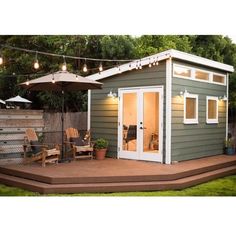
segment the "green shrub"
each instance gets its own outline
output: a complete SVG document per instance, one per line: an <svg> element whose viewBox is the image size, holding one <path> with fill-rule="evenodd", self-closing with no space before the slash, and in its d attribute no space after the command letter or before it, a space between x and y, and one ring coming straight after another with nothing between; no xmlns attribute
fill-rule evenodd
<svg viewBox="0 0 236 236"><path fill-rule="evenodd" d="M98 138L95 142L95 146L94 144L95 149L103 149L107 148L109 143L108 142L108 141L103 138Z"/></svg>

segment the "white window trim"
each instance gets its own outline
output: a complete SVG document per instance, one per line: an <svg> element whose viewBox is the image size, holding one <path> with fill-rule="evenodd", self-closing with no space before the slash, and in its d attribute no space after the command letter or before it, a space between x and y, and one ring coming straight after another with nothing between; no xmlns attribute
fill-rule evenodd
<svg viewBox="0 0 236 236"><path fill-rule="evenodd" d="M174 69L173 70L173 75L171 75L175 78L187 79L190 80L205 83L215 84L217 85L226 86L226 75L224 74L218 73L214 73L216 72L200 69L193 67L191 67L176 63L173 63L173 68L176 66L191 70L191 76L189 77L185 76L177 75L174 74ZM209 73L209 80L204 80L196 79L195 76L195 71L198 70L204 72ZM224 83L220 83L216 82L213 81L213 74L217 75L224 76Z"/></svg>
<svg viewBox="0 0 236 236"><path fill-rule="evenodd" d="M198 95L194 94L185 94L184 97L184 119L183 123L186 124L198 124ZM194 119L187 119L186 116L186 98L195 98L196 100L196 118Z"/></svg>
<svg viewBox="0 0 236 236"><path fill-rule="evenodd" d="M218 97L211 96L207 96L206 99L206 123L209 124L218 124ZM216 119L209 119L208 116L208 100L215 100L216 102Z"/></svg>

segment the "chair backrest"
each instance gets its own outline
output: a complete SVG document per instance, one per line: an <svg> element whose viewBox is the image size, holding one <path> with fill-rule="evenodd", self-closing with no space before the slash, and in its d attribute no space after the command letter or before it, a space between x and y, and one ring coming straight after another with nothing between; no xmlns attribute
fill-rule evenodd
<svg viewBox="0 0 236 236"><path fill-rule="evenodd" d="M76 138L80 136L80 134L77 129L73 128L67 128L66 130L66 134L67 140L70 140L70 138Z"/></svg>
<svg viewBox="0 0 236 236"><path fill-rule="evenodd" d="M135 140L137 137L137 125L129 125L127 133L127 137L126 140L127 142L133 140Z"/></svg>
<svg viewBox="0 0 236 236"><path fill-rule="evenodd" d="M29 142L32 141L38 141L38 137L34 129L30 128L26 129L25 133L27 138Z"/></svg>

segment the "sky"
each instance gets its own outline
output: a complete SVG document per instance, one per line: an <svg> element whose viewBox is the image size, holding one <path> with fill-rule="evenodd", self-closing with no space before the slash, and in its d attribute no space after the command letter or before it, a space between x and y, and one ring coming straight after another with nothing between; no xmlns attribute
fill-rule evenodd
<svg viewBox="0 0 236 236"><path fill-rule="evenodd" d="M236 44L236 33L235 35L231 34L233 35L229 34L231 35L227 35L230 39L231 37L232 42Z"/></svg>

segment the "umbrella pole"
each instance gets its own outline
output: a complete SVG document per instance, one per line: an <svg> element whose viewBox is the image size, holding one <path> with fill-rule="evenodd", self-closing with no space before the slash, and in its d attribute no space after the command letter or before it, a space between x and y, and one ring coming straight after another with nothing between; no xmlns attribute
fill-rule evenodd
<svg viewBox="0 0 236 236"><path fill-rule="evenodd" d="M61 158L63 161L64 157L64 92L62 89L62 111L61 115L62 129L61 133L62 143L61 142L62 145Z"/></svg>

